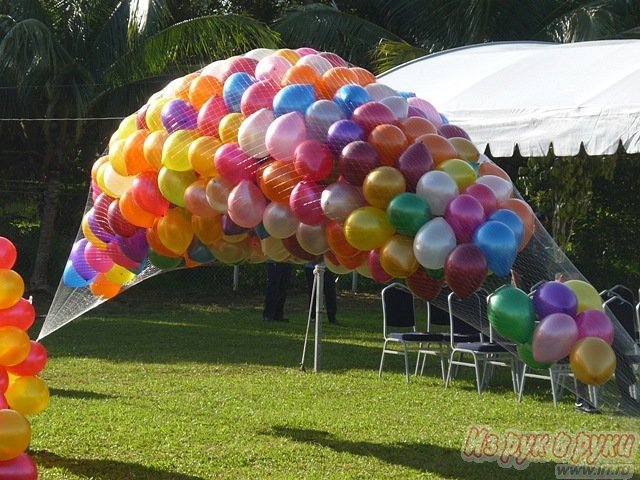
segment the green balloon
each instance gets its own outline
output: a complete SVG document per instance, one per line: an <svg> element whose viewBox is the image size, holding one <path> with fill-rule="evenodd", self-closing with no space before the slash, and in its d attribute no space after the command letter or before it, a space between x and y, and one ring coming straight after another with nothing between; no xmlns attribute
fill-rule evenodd
<svg viewBox="0 0 640 480"><path fill-rule="evenodd" d="M156 267L160 269L170 269L179 266L182 261L181 257L174 258L165 256L160 254L151 248L148 253L148 258L150 263Z"/></svg>
<svg viewBox="0 0 640 480"><path fill-rule="evenodd" d="M532 347L530 343L525 343L517 345L517 352L522 361L526 363L530 367L536 369L547 369L551 367L553 363L544 363L536 361L533 356Z"/></svg>
<svg viewBox="0 0 640 480"><path fill-rule="evenodd" d="M496 291L491 297L488 304L488 317L491 324L497 333L508 339L517 343L526 343L531 341L535 326L535 315L533 302L524 291L510 286L503 286Z"/></svg>
<svg viewBox="0 0 640 480"><path fill-rule="evenodd" d="M424 199L413 193L403 193L394 197L390 202L387 208L387 215L390 223L401 235L413 237L418 231L431 217L430 209L427 203Z"/></svg>
<svg viewBox="0 0 640 480"><path fill-rule="evenodd" d="M444 277L444 269L442 268L440 269L426 269L427 273L431 278L436 280L443 279Z"/></svg>

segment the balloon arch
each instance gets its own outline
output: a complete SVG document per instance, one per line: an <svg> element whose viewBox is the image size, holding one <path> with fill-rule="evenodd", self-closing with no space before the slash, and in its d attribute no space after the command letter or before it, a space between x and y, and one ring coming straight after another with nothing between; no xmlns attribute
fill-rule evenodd
<svg viewBox="0 0 640 480"><path fill-rule="evenodd" d="M336 54L304 48L276 50L256 49L244 55L216 61L197 72L173 80L135 113L125 118L110 139L107 152L92 164L90 197L61 282L38 339L43 338L90 309L143 280L164 271L210 263L323 261L335 273L357 272L381 283L403 278L415 295L447 308L445 286L461 300L460 318L478 327L477 310L464 301L484 291L492 292L487 307L488 318L499 336L498 341L533 368L546 368L568 356L575 376L584 383L602 386L602 402L615 405L620 396L608 381L616 368L616 357L633 342L616 320L604 314L598 292L582 278L537 220L530 206L520 198L507 174L478 151L464 130L450 123L427 100L382 84L367 70L350 65ZM508 284L513 269L531 285L563 275L573 279L564 283L552 281L540 284L533 295Z"/></svg>

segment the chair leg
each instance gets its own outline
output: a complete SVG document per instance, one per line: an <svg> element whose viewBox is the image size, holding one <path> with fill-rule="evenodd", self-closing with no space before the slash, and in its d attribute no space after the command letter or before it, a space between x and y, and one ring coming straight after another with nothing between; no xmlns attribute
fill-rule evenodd
<svg viewBox="0 0 640 480"><path fill-rule="evenodd" d="M519 384L520 380L518 376L518 363L511 360L511 374L512 378L513 388L515 394L518 395L520 390L519 388Z"/></svg>
<svg viewBox="0 0 640 480"><path fill-rule="evenodd" d="M486 361L483 368L484 372L482 377L481 379L480 370L480 366L479 366L477 357L473 352L472 355L474 360L474 364L476 376L477 388L479 394L483 393L482 392L482 384L484 380L484 375L486 372Z"/></svg>
<svg viewBox="0 0 640 480"><path fill-rule="evenodd" d="M407 383L410 383L409 362L409 357L406 342L403 342L404 355L405 361L405 370Z"/></svg>
<svg viewBox="0 0 640 480"><path fill-rule="evenodd" d="M454 357L456 352L452 352L450 357L447 374L445 381L445 387L446 389L449 385L451 380L451 376L453 363Z"/></svg>
<svg viewBox="0 0 640 480"><path fill-rule="evenodd" d="M384 363L384 358L386 351L387 340L384 344L379 370L379 378L383 377L382 376L383 367Z"/></svg>
<svg viewBox="0 0 640 480"><path fill-rule="evenodd" d="M518 400L519 404L522 400L526 376L526 374L528 366L525 363L522 371L520 380L519 385L517 402Z"/></svg>
<svg viewBox="0 0 640 480"><path fill-rule="evenodd" d="M549 369L549 373L551 386L552 396L554 407L555 408L557 408L558 397L557 388L556 382L555 382L553 369Z"/></svg>
<svg viewBox="0 0 640 480"><path fill-rule="evenodd" d="M417 376L418 374L419 367L422 354L422 353L420 350L421 347L422 349L422 344L420 344L417 356L416 365L414 375ZM426 353L425 356L426 358ZM422 372L421 373L422 375Z"/></svg>

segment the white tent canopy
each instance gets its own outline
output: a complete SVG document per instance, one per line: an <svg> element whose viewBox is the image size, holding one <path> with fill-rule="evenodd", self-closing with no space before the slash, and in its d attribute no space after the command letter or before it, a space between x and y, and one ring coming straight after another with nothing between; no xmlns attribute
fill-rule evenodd
<svg viewBox="0 0 640 480"><path fill-rule="evenodd" d="M410 91L429 101L454 124L465 129L479 148L483 149L489 144L492 155L499 157L512 156L516 144L523 156L544 156L552 143L556 155L565 156L578 154L582 142L587 153L593 155L615 153L620 142L628 153L640 152L640 40L614 40L565 44L516 42L475 45L429 55L398 67L380 76L379 81L401 91Z"/></svg>

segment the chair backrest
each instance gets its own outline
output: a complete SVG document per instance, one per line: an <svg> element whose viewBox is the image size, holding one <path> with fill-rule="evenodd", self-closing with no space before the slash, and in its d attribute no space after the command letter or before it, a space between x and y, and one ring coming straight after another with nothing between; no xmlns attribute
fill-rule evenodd
<svg viewBox="0 0 640 480"><path fill-rule="evenodd" d="M483 319L484 317L482 305L483 300L478 293L475 293L466 299L462 299L452 292L448 296L448 302L450 325L450 342L453 347L455 343L454 334L466 334L470 333L479 334L480 338L480 341L484 342L486 338L483 333ZM476 318L478 328L475 328L467 323L459 319L456 320L454 313L457 305L459 309L464 304L468 310L469 307L473 310L473 314ZM459 325L464 324L467 326L461 331L456 328L461 326Z"/></svg>
<svg viewBox="0 0 640 480"><path fill-rule="evenodd" d="M384 333L386 338L386 327L403 328L408 328L414 330L416 325L415 316L414 296L406 286L399 283L394 283L389 285L382 290L383 321Z"/></svg>
<svg viewBox="0 0 640 480"><path fill-rule="evenodd" d="M613 314L634 341L638 342L638 326L636 320L636 312L634 307L631 303L616 295L614 295L606 301L605 301L603 305L609 308Z"/></svg>
<svg viewBox="0 0 640 480"><path fill-rule="evenodd" d="M624 285L618 284L608 289L608 291L613 293L617 295L628 302L633 305L636 303L633 291Z"/></svg>

